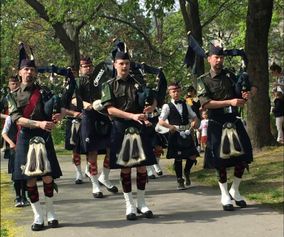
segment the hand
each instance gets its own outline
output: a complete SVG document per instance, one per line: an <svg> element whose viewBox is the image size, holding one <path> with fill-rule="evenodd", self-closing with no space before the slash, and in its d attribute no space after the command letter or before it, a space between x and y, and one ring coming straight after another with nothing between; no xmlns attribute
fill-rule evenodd
<svg viewBox="0 0 284 237"><path fill-rule="evenodd" d="M64 116L62 113L57 113L53 115L52 118L53 123L55 123L55 124L62 120Z"/></svg>
<svg viewBox="0 0 284 237"><path fill-rule="evenodd" d="M81 118L82 113L80 112L74 112L74 115L72 115L76 118Z"/></svg>
<svg viewBox="0 0 284 237"><path fill-rule="evenodd" d="M169 131L171 133L173 133L177 131L177 128L175 126L171 125L170 124Z"/></svg>
<svg viewBox="0 0 284 237"><path fill-rule="evenodd" d="M144 114L132 114L132 118L131 119L140 123L141 124L143 123L140 121L146 121L147 120L147 116Z"/></svg>
<svg viewBox="0 0 284 237"><path fill-rule="evenodd" d="M143 113L152 113L153 112L155 108L152 106L146 106L143 111Z"/></svg>
<svg viewBox="0 0 284 237"><path fill-rule="evenodd" d="M152 126L152 123L148 120L146 120L145 123L146 127L148 127Z"/></svg>
<svg viewBox="0 0 284 237"><path fill-rule="evenodd" d="M231 99L230 102L231 107L232 106L239 107L243 107L246 102L246 100L245 99L241 99L235 98L236 99Z"/></svg>
<svg viewBox="0 0 284 237"><path fill-rule="evenodd" d="M40 128L49 132L51 132L54 127L55 129L55 123L48 121L40 121Z"/></svg>
<svg viewBox="0 0 284 237"><path fill-rule="evenodd" d="M251 92L249 91L242 91L242 98L245 100L247 100L251 98Z"/></svg>
<svg viewBox="0 0 284 237"><path fill-rule="evenodd" d="M10 143L12 144L9 144L10 149L15 149L16 148L16 144L14 143Z"/></svg>

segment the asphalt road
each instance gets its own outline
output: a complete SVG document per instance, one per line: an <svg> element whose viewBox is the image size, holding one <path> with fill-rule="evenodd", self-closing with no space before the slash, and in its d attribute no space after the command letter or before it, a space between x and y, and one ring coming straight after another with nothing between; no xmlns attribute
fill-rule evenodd
<svg viewBox="0 0 284 237"><path fill-rule="evenodd" d="M17 237L86 237L162 237L221 237L283 237L283 215L259 204L248 202L249 207L244 209L238 208L232 212L224 212L221 207L219 190L201 185L193 181L192 186L186 190L180 191L176 190L176 182L174 176L167 174L166 167L173 162L162 158L161 162L165 175L154 180L150 180L147 186L146 202L155 215L153 219L140 218L135 221L126 221L125 216L125 205L119 178L119 170L112 170L110 178L119 188L119 194L112 194L103 188L104 199L94 199L91 193L91 184L88 179L84 179L84 183L80 185L74 185L74 178L75 174L71 158L61 156L60 163L64 176L56 181L59 188L59 193L55 195L55 207L61 227L54 229L47 228L39 232L31 232L30 227L34 217L30 207L22 208L13 218L17 221L18 230ZM135 198L136 192L135 177L137 172L133 169L133 177L132 187ZM38 183L40 194L40 201L44 204L42 184ZM5 160L1 159L1 170L5 169L7 165ZM102 161L99 161L99 169L102 165Z"/></svg>

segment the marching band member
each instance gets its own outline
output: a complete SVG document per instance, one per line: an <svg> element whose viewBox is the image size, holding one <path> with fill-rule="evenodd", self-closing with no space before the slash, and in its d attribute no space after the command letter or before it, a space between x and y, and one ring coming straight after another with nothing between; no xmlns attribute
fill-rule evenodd
<svg viewBox="0 0 284 237"><path fill-rule="evenodd" d="M81 153L86 153L88 162L88 166L89 168L86 174L89 176L92 184L92 192L94 198L102 198L103 194L99 185L104 185L109 192L116 193L118 192L117 187L112 184L109 179L109 175L110 171L109 166L109 140L111 123L107 115L105 115L93 109L93 102L101 98L101 90L100 86L94 86L93 65L91 59L88 57L82 57L80 60L80 78L79 82L78 93L83 102L83 108L80 132L81 148L80 147ZM104 159L102 171L101 175L98 177L97 155L101 153L106 154Z"/></svg>
<svg viewBox="0 0 284 237"><path fill-rule="evenodd" d="M165 154L164 153L163 149L166 148L167 144L167 139L165 134L161 134L156 131L155 129L158 122L159 113L158 112L156 108L153 113L149 113L148 115L148 119L151 124L152 125L148 127L148 136L152 138L152 145L153 149L156 159L157 163L151 166L147 166L147 174L149 179L154 179L156 178L155 174L159 175L157 176L162 176L163 172L161 167L159 163L160 161L161 155Z"/></svg>
<svg viewBox="0 0 284 237"><path fill-rule="evenodd" d="M62 114L58 113L49 116L45 112L43 99L40 86L36 84L36 67L34 61L22 56L21 52L25 51L23 45L20 51L19 70L18 74L22 85L13 93L13 97L8 101L9 105L9 111L13 122L20 126L16 147L14 178L16 180L26 179L28 195L34 215L34 221L31 227L32 231L41 231L44 227L44 214L39 199L39 194L37 184L37 179L41 178L43 182L43 187L45 198L46 211L48 226L52 228L58 227L58 220L53 207L53 191L55 186L54 179L59 178L62 174L56 155L52 139L51 132L55 127L57 122L64 116L64 109Z"/></svg>
<svg viewBox="0 0 284 237"><path fill-rule="evenodd" d="M208 109L208 133L207 144L205 152L205 168L216 168L219 180L219 185L221 192L221 203L225 211L234 211L232 199L234 199L237 205L243 208L247 206L246 202L239 192L239 187L245 169L253 159L252 148L250 140L241 120L237 118L238 114L238 107L243 107L251 95L250 91L240 91L240 97L238 97L234 88L236 80L235 75L226 69L223 69L224 55L223 47L220 42L214 41L211 45L209 52L208 61L211 67L209 72L198 78L198 95L203 109ZM233 183L229 191L227 181L227 167L234 167L234 178Z"/></svg>
<svg viewBox="0 0 284 237"><path fill-rule="evenodd" d="M111 137L110 168L121 168L121 179L124 197L126 204L126 220L137 220L137 211L147 218L153 218L153 213L145 203L145 188L147 180L147 176L146 165L154 165L155 159L150 140L146 134L146 129L147 117L145 113L152 112L156 106L154 98L151 105L145 108L145 104L141 105L138 102L138 97L137 92L140 86L137 80L129 74L130 66L130 59L128 53L123 51L117 51L114 57L114 67L116 70L116 76L111 80L103 84L102 98L101 99L102 105L106 107L108 113L111 117L113 121ZM135 205L132 194L131 173L132 167L137 167L136 186L137 184L137 205Z"/></svg>
<svg viewBox="0 0 284 237"><path fill-rule="evenodd" d="M168 86L168 91L171 98L171 102L163 105L160 117L159 118L159 124L169 129L168 147L167 158L170 159L174 159L174 167L178 184L177 189L180 190L184 190L185 186L183 177L182 173L182 160L186 158L186 163L184 169L184 174L187 187L191 184L190 177L190 172L192 167L196 162L196 158L199 154L197 150L190 129L198 127L198 119L196 115L191 108L185 101L180 99L181 95L181 89L178 83L174 82Z"/></svg>

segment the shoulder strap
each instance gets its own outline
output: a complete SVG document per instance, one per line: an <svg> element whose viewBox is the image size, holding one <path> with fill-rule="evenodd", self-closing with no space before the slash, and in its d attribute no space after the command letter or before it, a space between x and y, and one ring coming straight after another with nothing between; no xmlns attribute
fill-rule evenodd
<svg viewBox="0 0 284 237"><path fill-rule="evenodd" d="M32 113L34 110L39 100L41 95L40 92L38 88L36 88L33 92L29 100L29 102L26 106L23 111L23 117L28 118L29 118Z"/></svg>

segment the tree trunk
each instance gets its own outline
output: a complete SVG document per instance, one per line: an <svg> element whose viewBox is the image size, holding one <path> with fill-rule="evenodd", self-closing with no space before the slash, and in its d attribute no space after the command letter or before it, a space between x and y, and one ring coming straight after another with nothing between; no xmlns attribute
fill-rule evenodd
<svg viewBox="0 0 284 237"><path fill-rule="evenodd" d="M50 24L53 28L55 32L56 36L59 40L61 44L70 58L70 65L68 66L74 66L76 71L79 69L80 56L79 47L79 33L85 22L81 22L78 26L75 26L70 24L59 22L51 22L46 10L44 6L39 1L35 0L25 0L39 15L39 16Z"/></svg>
<svg viewBox="0 0 284 237"><path fill-rule="evenodd" d="M256 148L260 148L273 144L273 137L270 128L270 110L269 87L268 62L268 37L272 14L273 4L273 0L249 0L248 5L248 10L246 24L247 24L246 37L246 43L245 47L249 63L248 66L248 72L251 79L252 83L258 87L258 91L255 97L250 100L248 104L248 116L247 120L248 128L248 132L251 138L253 146Z"/></svg>

